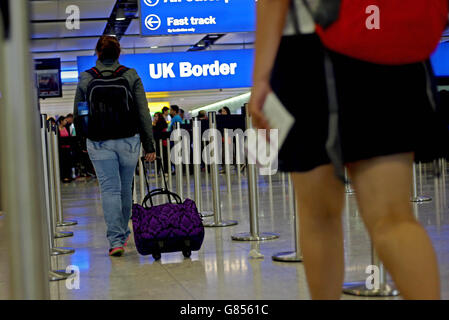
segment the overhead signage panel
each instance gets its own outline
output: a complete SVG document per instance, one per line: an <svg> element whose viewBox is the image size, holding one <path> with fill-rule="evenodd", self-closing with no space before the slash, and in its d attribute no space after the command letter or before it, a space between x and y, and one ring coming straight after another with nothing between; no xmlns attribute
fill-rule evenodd
<svg viewBox="0 0 449 320"><path fill-rule="evenodd" d="M256 0L140 0L140 12L141 34L144 36L184 34L219 33L255 31L256 21Z"/></svg>
<svg viewBox="0 0 449 320"><path fill-rule="evenodd" d="M431 58L431 60L434 70L436 76L441 77L449 77L449 42L440 43L440 44L438 48L434 53Z"/></svg>
<svg viewBox="0 0 449 320"><path fill-rule="evenodd" d="M246 49L244 50L234 50L189 52L146 54L124 55L120 57L120 63L130 68L136 69L143 82L144 86L146 92L177 91L234 88L242 88L251 87L251 79L253 64L253 55L254 53L252 49ZM95 66L96 57L92 56L78 57L78 70L81 72Z"/></svg>

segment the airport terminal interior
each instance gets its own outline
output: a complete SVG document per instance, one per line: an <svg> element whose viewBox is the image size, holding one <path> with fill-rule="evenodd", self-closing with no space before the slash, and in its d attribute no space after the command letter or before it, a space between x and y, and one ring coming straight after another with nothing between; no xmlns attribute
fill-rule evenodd
<svg viewBox="0 0 449 320"><path fill-rule="evenodd" d="M68 177L61 175L59 168L67 159L58 154L58 136L44 128L40 128L38 155L45 170L32 176L45 182L40 189L42 205L42 216L46 242L41 244L49 247L48 280L49 298L53 300L293 300L310 299L301 252L293 186L290 174L277 170L271 175L264 175L256 164L206 165L172 165L165 177L173 192L196 201L205 225L205 235L201 249L186 257L181 251L162 254L161 259L138 253L133 233L122 257L110 257L98 180L94 172L72 159ZM255 37L254 26L255 17L242 13L235 24L230 23L218 28L213 17L221 7L203 14L201 20L182 18L184 13L175 13L191 2L154 0L17 0L26 3L30 11L30 50L40 94L35 106L42 123L73 113L79 73L95 65L95 45L101 35L111 35L119 39L122 50L121 63L136 69L143 81L151 115L176 105L184 110L184 124L190 129L200 110L206 111L209 120L200 122L211 128L246 129L248 124L244 106L249 102L251 86L251 68ZM442 159L433 163L417 163L414 168L414 179L412 204L415 215L428 232L437 254L441 279L442 299L449 299L449 173L446 160ZM388 288L380 295L364 294L354 288L364 286L371 273L366 268L371 265L378 266L382 275L387 271L377 259L358 209L355 193L348 178L345 184L345 205L343 213L346 291L342 293L341 299L392 300L402 299L387 273L381 280ZM9 257L19 254L30 254L18 262L45 261L17 245L10 246L6 212L0 208L0 299L10 299L13 279ZM163 187L163 178L155 163L136 166L133 187L133 203L141 203L147 192L145 182L147 178L151 189ZM434 63L449 55L445 42L448 32L444 36ZM203 7L226 6L227 1L204 1ZM26 233L27 242L36 231L16 226L15 231ZM167 17L167 5L177 19ZM10 4L11 15L17 14L15 4ZM163 204L167 200L161 195L155 204ZM435 166L442 168L441 176L434 173ZM228 107L231 115L224 115L223 107ZM28 201L17 196L15 201ZM441 82L440 90L448 86Z"/></svg>

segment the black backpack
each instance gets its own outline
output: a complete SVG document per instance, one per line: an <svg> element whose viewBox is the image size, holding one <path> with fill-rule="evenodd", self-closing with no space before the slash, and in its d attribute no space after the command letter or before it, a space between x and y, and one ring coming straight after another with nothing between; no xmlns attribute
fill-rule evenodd
<svg viewBox="0 0 449 320"><path fill-rule="evenodd" d="M120 65L115 71L105 71L101 72L95 67L85 71L90 74L93 78L89 83L87 87L86 99L89 110L86 137L94 141L101 141L131 137L138 133L137 112L133 93L127 80L122 75L130 69ZM111 73L104 77L103 73Z"/></svg>

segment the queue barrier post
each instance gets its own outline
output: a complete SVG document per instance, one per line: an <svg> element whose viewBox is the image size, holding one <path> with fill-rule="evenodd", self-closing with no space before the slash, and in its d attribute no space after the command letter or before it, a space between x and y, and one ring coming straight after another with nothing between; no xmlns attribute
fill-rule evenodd
<svg viewBox="0 0 449 320"><path fill-rule="evenodd" d="M350 194L354 194L355 192L351 185L351 182L348 175L348 171L346 167L344 169L345 178L344 176L345 182L345 193Z"/></svg>
<svg viewBox="0 0 449 320"><path fill-rule="evenodd" d="M231 236L232 240L239 241L261 241L278 239L280 234L264 232L260 233L259 229L258 212L258 192L256 176L256 165L248 161L247 167L248 177L248 185L250 224L250 233L239 233ZM248 111L246 110L245 114L246 126L247 130L253 130L252 125L251 119Z"/></svg>
<svg viewBox="0 0 449 320"><path fill-rule="evenodd" d="M209 120L209 127L211 130L212 135L211 136L212 140L211 145L213 145L213 154L211 164L212 190L213 199L214 217L214 222L205 222L202 224L206 227L224 227L233 226L238 224L238 222L233 220L229 220L223 221L221 214L220 189L218 172L219 152L218 153L220 140L219 142L217 136L216 112L208 112Z"/></svg>
<svg viewBox="0 0 449 320"><path fill-rule="evenodd" d="M54 157L55 177L55 184L56 200L57 216L56 227L63 227L77 225L77 221L64 220L63 215L63 208L61 194L61 180L59 168L60 168L59 150L59 131L58 126L55 126L55 130L52 137L54 141L52 142L55 147L53 157Z"/></svg>
<svg viewBox="0 0 449 320"><path fill-rule="evenodd" d="M419 202L417 203L427 202L432 200L432 198L430 197L419 195L418 194L418 190L417 192L418 187L416 171L417 171L416 165L417 164L413 163L412 174L413 172L413 176L412 195L411 202Z"/></svg>
<svg viewBox="0 0 449 320"><path fill-rule="evenodd" d="M224 132L224 149L225 169L227 191L230 195L231 193L231 175L230 162L232 162L232 157L230 148L229 129L225 129Z"/></svg>
<svg viewBox="0 0 449 320"><path fill-rule="evenodd" d="M183 154L182 149L182 144L181 147L181 157L178 153L175 166L176 174L176 193L181 197L179 198L184 199L183 192L183 168L182 161L183 163L182 154ZM180 123L178 121L176 124L175 122L174 134L177 140L178 139L182 139Z"/></svg>
<svg viewBox="0 0 449 320"><path fill-rule="evenodd" d="M49 151L48 155L49 160L50 184L51 195L52 203L52 227L54 231L54 238L64 238L73 236L73 232L61 231L56 231L57 223L57 216L59 215L59 211L61 207L60 198L58 201L58 186L60 186L59 167L56 162L56 153L58 153L58 148L57 141L55 137L57 133L57 128L56 124L49 123L48 139L49 143Z"/></svg>
<svg viewBox="0 0 449 320"><path fill-rule="evenodd" d="M190 144L188 139L183 139L183 151L186 176L186 182L187 198L191 198L191 191L190 172Z"/></svg>
<svg viewBox="0 0 449 320"><path fill-rule="evenodd" d="M291 173L288 176L288 181L289 191L288 189L290 209L293 213L294 227L294 244L295 250L293 251L281 252L276 254L272 256L272 261L283 262L303 262L303 256L300 247L299 237L300 232L299 223L299 215L297 211L297 206L295 198L295 194L293 184L291 178Z"/></svg>
<svg viewBox="0 0 449 320"><path fill-rule="evenodd" d="M201 168L201 122L195 118L193 122L192 130L193 129L192 135L193 143L193 153L194 187L194 196L195 202L200 213L202 217L209 217L214 216L214 212L208 211L204 211L202 208L202 199L201 176L200 177Z"/></svg>
<svg viewBox="0 0 449 320"><path fill-rule="evenodd" d="M172 175L172 166L171 155L171 151L170 138L168 138L166 139L167 143L167 159L168 169L167 167L168 173L168 185L171 192L173 190Z"/></svg>

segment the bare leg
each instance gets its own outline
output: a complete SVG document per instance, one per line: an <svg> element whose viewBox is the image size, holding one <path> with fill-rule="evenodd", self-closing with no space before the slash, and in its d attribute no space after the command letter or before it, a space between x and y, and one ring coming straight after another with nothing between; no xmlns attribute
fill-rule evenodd
<svg viewBox="0 0 449 320"><path fill-rule="evenodd" d="M376 251L393 278L404 299L440 299L439 275L436 256L429 238L425 230L415 219L410 202L412 179L412 168L413 154L400 154L390 156L380 157L351 164L348 167L353 182L361 213Z"/></svg>
<svg viewBox="0 0 449 320"><path fill-rule="evenodd" d="M344 277L344 259L343 236L341 215L343 206L344 185L335 177L333 165L319 167L307 173L296 173L292 175L295 188L300 224L300 243L304 258L305 270L312 299L340 299Z"/></svg>

